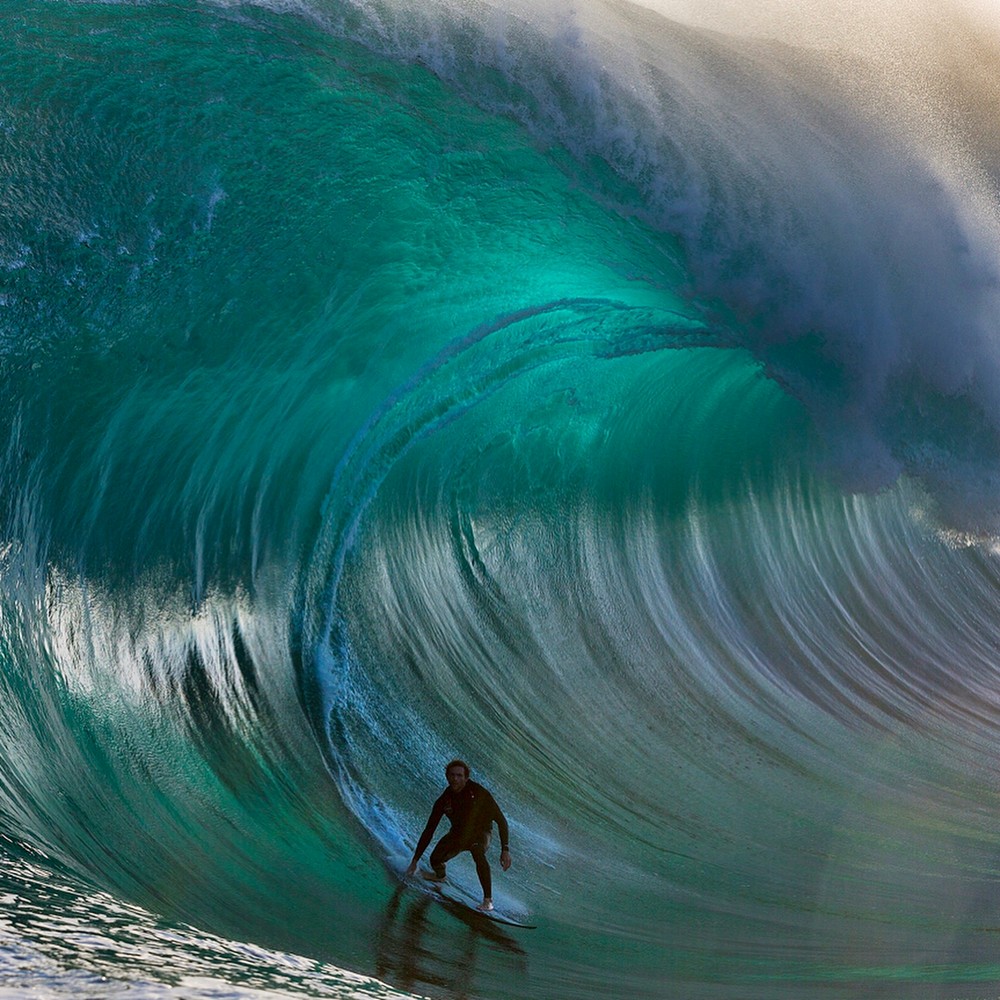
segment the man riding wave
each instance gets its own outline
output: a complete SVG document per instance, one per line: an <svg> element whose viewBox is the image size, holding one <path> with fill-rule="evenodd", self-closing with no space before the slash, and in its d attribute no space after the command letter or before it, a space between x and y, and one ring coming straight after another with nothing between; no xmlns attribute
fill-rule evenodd
<svg viewBox="0 0 1000 1000"><path fill-rule="evenodd" d="M452 827L434 847L430 857L431 872L422 873L426 880L440 882L446 878L446 862L465 851L472 853L484 898L478 909L488 911L493 909L491 870L486 855L495 821L499 832L501 845L500 865L507 872L512 862L509 847L509 831L507 821L490 792L486 788L470 779L470 769L463 760L453 760L444 768L448 786L435 802L426 825L419 839L406 875L411 876L416 872L418 862L429 844L442 817L447 815Z"/></svg>

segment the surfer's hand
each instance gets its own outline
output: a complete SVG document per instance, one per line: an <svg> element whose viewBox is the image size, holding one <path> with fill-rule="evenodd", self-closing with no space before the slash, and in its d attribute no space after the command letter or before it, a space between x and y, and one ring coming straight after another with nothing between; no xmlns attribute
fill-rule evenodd
<svg viewBox="0 0 1000 1000"><path fill-rule="evenodd" d="M500 863L503 870L506 871L511 867L512 861L509 850L505 849L501 852L500 859Z"/></svg>
<svg viewBox="0 0 1000 1000"><path fill-rule="evenodd" d="M417 867L417 862L413 860L408 867L405 872L406 876L411 876L415 874Z"/></svg>

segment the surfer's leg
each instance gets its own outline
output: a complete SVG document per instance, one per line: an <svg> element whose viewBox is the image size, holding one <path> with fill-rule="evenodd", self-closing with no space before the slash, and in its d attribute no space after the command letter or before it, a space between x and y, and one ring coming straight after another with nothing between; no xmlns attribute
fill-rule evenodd
<svg viewBox="0 0 1000 1000"><path fill-rule="evenodd" d="M473 844L469 848L475 862L477 874L483 890L484 904L492 899L491 869L486 856L486 843L481 842Z"/></svg>
<svg viewBox="0 0 1000 1000"><path fill-rule="evenodd" d="M446 876L446 863L461 851L450 832L444 836L433 849L429 861L430 866L433 871L436 880L444 880Z"/></svg>

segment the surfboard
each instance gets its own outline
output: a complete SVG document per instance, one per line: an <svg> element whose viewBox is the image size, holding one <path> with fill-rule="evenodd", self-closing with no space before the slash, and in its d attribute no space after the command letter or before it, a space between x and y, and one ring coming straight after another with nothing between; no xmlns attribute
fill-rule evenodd
<svg viewBox="0 0 1000 1000"><path fill-rule="evenodd" d="M537 925L530 923L520 915L495 904L493 910L485 911L478 908L480 898L458 884L447 879L442 882L432 881L422 878L419 873L410 877L406 873L407 861L400 866L393 859L390 863L390 868L404 885L429 895L445 905L460 908L462 912L506 926L524 929L536 929Z"/></svg>

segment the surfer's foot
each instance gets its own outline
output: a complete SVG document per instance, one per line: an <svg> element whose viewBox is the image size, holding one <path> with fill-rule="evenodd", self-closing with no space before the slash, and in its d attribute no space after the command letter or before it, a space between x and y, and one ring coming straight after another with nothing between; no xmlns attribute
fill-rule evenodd
<svg viewBox="0 0 1000 1000"><path fill-rule="evenodd" d="M494 910L494 906L491 898L485 898L477 907L478 911L487 912Z"/></svg>
<svg viewBox="0 0 1000 1000"><path fill-rule="evenodd" d="M444 882L446 878L446 874L443 872L440 873L432 871L421 871L421 876L424 880L432 882Z"/></svg>

